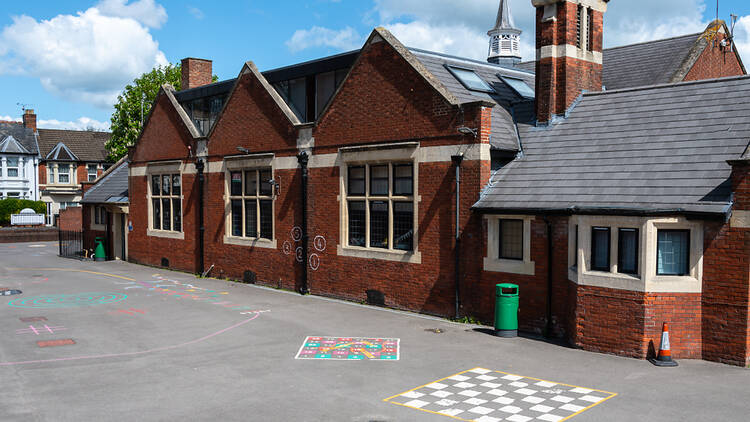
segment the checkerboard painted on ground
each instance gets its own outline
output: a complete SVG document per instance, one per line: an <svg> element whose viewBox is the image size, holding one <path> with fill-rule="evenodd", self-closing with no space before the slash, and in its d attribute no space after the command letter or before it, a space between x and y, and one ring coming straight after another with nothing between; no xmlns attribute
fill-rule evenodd
<svg viewBox="0 0 750 422"><path fill-rule="evenodd" d="M383 401L464 421L487 422L497 422L501 421L518 422L540 421L555 422L567 420L617 395L614 393L580 387L480 368L475 368L431 383L388 398Z"/></svg>

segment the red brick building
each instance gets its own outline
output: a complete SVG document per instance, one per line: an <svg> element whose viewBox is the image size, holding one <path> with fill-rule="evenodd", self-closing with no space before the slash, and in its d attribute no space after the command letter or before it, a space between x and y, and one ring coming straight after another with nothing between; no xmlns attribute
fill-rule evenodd
<svg viewBox="0 0 750 422"><path fill-rule="evenodd" d="M130 157L128 258L135 262L190 271L443 316L467 315L491 321L496 282L515 282L521 286L521 329L560 336L585 349L645 358L664 321L671 322L675 356L748 364L749 221L742 198L747 168L743 159L750 134L748 108L725 102L730 94L750 90L750 79L742 77L652 86L643 78L622 89L603 91L602 30L606 0L531 1L537 9L537 48L539 59L532 73L516 62L517 51L503 43L505 33L519 35L500 15L490 36L490 64L406 47L385 30L378 27L359 51L261 73L251 61L245 64L236 79L209 85L209 60L185 59L189 89L178 92L164 85ZM688 72L698 79L745 73L735 49L718 41L706 43Z"/></svg>

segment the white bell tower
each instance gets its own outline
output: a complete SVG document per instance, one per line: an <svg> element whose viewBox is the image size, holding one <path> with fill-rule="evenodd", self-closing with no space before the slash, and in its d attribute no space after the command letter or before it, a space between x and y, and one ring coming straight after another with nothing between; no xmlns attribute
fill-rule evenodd
<svg viewBox="0 0 750 422"><path fill-rule="evenodd" d="M521 61L520 46L520 37L522 30L515 28L510 11L509 0L500 0L500 3L497 17L495 27L488 32L490 38L489 43L489 52L487 61L491 63L499 64L513 67Z"/></svg>

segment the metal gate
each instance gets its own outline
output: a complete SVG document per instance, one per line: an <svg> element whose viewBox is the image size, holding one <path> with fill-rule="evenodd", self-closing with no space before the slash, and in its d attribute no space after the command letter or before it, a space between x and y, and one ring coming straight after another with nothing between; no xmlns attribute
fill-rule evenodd
<svg viewBox="0 0 750 422"><path fill-rule="evenodd" d="M59 230L59 256L69 258L81 259L84 257L83 244L83 231L67 231Z"/></svg>

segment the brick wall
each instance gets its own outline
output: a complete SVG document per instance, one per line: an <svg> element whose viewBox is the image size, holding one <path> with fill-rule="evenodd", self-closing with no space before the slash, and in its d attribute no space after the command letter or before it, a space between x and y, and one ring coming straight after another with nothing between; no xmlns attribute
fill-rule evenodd
<svg viewBox="0 0 750 422"><path fill-rule="evenodd" d="M82 215L83 207L69 207L65 209L60 211L58 224L60 229L66 231L81 231L83 226L82 223Z"/></svg>
<svg viewBox="0 0 750 422"><path fill-rule="evenodd" d="M690 81L743 75L744 72L737 56L736 47L731 51L726 47L721 47L719 44L724 37L722 33L715 41L708 44L683 80Z"/></svg>

